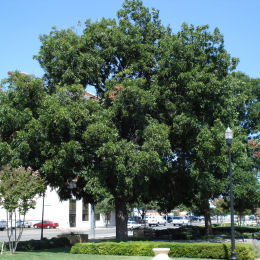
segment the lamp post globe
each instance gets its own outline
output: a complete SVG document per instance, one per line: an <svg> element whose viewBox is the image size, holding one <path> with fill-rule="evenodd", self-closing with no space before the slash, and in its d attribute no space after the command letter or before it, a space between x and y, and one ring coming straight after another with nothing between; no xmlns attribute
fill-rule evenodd
<svg viewBox="0 0 260 260"><path fill-rule="evenodd" d="M227 144L228 145L229 155L229 169L230 187L230 201L231 219L231 259L233 260L237 260L237 258L235 248L235 240L234 221L234 212L233 193L232 180L232 176L231 157L231 146L233 138L233 131L228 127L225 132L226 145Z"/></svg>
<svg viewBox="0 0 260 260"><path fill-rule="evenodd" d="M233 131L228 127L225 132L225 136L226 142L229 146L230 145L232 144L233 135Z"/></svg>

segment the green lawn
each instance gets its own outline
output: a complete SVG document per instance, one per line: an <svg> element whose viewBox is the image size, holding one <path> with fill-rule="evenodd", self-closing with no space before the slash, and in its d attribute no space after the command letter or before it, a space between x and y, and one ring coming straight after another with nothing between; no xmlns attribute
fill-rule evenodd
<svg viewBox="0 0 260 260"><path fill-rule="evenodd" d="M124 260L151 260L152 258L153 257L137 256L117 256L95 255L73 254L69 254L69 249L66 249L63 248L59 249L45 250L39 251L27 252L23 252L17 251L14 255L10 255L9 252L6 252L2 255L0 255L0 260L12 260L10 259L19 260L68 260L72 259L83 260ZM178 258L178 260L181 260L186 258ZM189 258L189 260L192 260L192 258Z"/></svg>
<svg viewBox="0 0 260 260"><path fill-rule="evenodd" d="M151 259L151 257L131 256L116 256L96 255L92 255L74 254L70 254L67 249L66 251L63 247L62 249L45 250L39 251L27 252L23 252L17 251L14 255L10 255L8 251L4 253L6 254L0 255L0 259L3 260L8 260L12 259L17 260L68 260L72 259L83 260L115 260L146 260Z"/></svg>

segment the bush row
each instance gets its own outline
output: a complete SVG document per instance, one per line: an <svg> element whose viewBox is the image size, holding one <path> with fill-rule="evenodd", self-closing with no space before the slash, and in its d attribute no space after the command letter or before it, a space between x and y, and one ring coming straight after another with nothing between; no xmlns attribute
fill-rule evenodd
<svg viewBox="0 0 260 260"><path fill-rule="evenodd" d="M70 246L70 241L67 239L63 237L64 238L57 238L38 240L21 241L18 243L17 250L18 251L30 251L37 250L54 248L65 247ZM7 249L9 249L9 243L5 243L6 250Z"/></svg>
<svg viewBox="0 0 260 260"><path fill-rule="evenodd" d="M156 230L149 228L134 230L134 237L140 239L140 238L151 239L156 239L179 240L187 240L206 239L210 238L206 234L205 227L192 226L180 227L182 228L176 229L170 228L162 230ZM260 228L244 227L235 227L235 238L251 238L253 233L259 232ZM220 236L223 238L230 238L231 232L230 227L212 227L213 234L213 238Z"/></svg>
<svg viewBox="0 0 260 260"><path fill-rule="evenodd" d="M154 234L154 238L167 238L173 240L189 240L202 239L205 235L205 228L203 228L196 226L192 226L194 227L182 227L178 229L174 229L158 230L154 230L155 232Z"/></svg>
<svg viewBox="0 0 260 260"><path fill-rule="evenodd" d="M243 233L251 233L260 232L260 227L253 227L239 226L235 226L235 230L238 232ZM213 232L213 234L218 233L230 233L231 227L223 227L217 226L219 227L214 227L212 228Z"/></svg>
<svg viewBox="0 0 260 260"><path fill-rule="evenodd" d="M203 258L226 259L230 259L231 248L230 243L183 243L163 242L143 241L139 242L135 241L130 241L128 242L108 242L86 243L79 243L74 245L71 249L71 253L76 254L87 254L110 255L139 256L154 256L152 248L170 248L169 257L182 257ZM236 250L238 259L243 260L249 260L254 259L255 255L253 246L249 244L236 244Z"/></svg>

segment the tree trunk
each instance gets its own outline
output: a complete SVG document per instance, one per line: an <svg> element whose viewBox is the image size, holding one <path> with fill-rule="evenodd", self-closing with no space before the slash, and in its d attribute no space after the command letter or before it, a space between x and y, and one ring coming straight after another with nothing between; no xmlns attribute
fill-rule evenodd
<svg viewBox="0 0 260 260"><path fill-rule="evenodd" d="M141 213L142 220L144 220L146 212L146 209L144 208L142 208L142 215Z"/></svg>
<svg viewBox="0 0 260 260"><path fill-rule="evenodd" d="M242 216L243 215L239 214L239 226L242 226Z"/></svg>
<svg viewBox="0 0 260 260"><path fill-rule="evenodd" d="M115 199L116 220L116 239L124 241L127 241L128 239L127 223L128 217L126 205L126 202L123 201L119 199Z"/></svg>
<svg viewBox="0 0 260 260"><path fill-rule="evenodd" d="M208 203L206 204L205 205L204 212L205 224L206 234L208 235L212 235L212 228L211 224L210 211L209 203Z"/></svg>

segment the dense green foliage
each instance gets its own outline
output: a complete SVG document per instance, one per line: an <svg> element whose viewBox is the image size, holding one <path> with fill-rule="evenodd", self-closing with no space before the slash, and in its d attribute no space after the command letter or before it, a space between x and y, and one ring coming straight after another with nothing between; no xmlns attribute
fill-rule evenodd
<svg viewBox="0 0 260 260"><path fill-rule="evenodd" d="M36 240L20 241L19 245L17 247L17 251L30 251L48 249L53 248L70 247L70 244L69 240L63 237L64 238L55 238L40 240ZM6 248L8 249L8 244L6 244Z"/></svg>
<svg viewBox="0 0 260 260"><path fill-rule="evenodd" d="M44 70L44 85L41 80L15 72L4 82L0 96L0 136L0 156L1 164L30 166L44 175L49 185L58 188L62 200L71 197L71 192L68 188L69 181L77 179L77 187L72 192L78 198L82 197L88 202L98 202L112 196L116 210L117 238L127 240L127 204L156 202L162 211L167 212L181 203L187 206L195 205L200 213L205 216L205 224L210 232L210 217L209 200L222 196L227 200L228 196L228 149L224 139L224 132L228 125L234 130L235 136L232 146L232 160L234 187L235 208L240 212L255 208L259 203L259 194L254 158L247 144L247 134L259 132L259 80L251 79L241 73L231 73L235 68L238 60L231 57L224 47L224 38L217 28L211 32L208 26L196 26L184 24L179 32L174 32L168 27L164 27L159 18L159 10L145 8L140 0L126 0L117 14L117 19L104 19L94 22L87 20L80 36L71 29L58 30L54 27L50 33L40 37L41 43L39 54L35 56ZM98 100L86 100L83 91L93 85L97 90Z"/></svg>
<svg viewBox="0 0 260 260"><path fill-rule="evenodd" d="M227 259L230 257L230 253L231 249L229 244L221 243L184 243L162 242L136 242L130 241L132 242L119 242L121 243L113 242L81 243L74 245L71 249L71 253L76 254L89 254L112 255L124 255L128 256L132 255L147 256L153 256L154 254L152 250L154 248L170 248L169 257L185 257L204 258ZM238 259L243 259L245 260L254 259L254 255L255 257L253 246L248 244L237 244L236 248L237 254Z"/></svg>
<svg viewBox="0 0 260 260"><path fill-rule="evenodd" d="M230 226L222 227L224 226L217 226L213 225L212 230L212 234L208 235L204 226L181 227L177 229L169 228L160 230L148 228L142 229L138 229L134 230L133 239L136 240L142 239L143 240L152 240L156 239L169 240L204 240L217 241L215 240L222 241L225 239L231 239L231 230ZM255 233L259 233L260 227L236 226L235 227L235 238L240 239L253 238Z"/></svg>
<svg viewBox="0 0 260 260"><path fill-rule="evenodd" d="M7 164L18 167L19 165L30 166L34 170L39 170L40 174L45 177L47 184L58 189L61 198L69 198L71 193L68 187L68 182L78 176L78 180L77 184L80 189L73 191L76 196L86 198L91 201L92 196L82 190L85 184L79 173L83 171L84 167L88 167L88 151L82 148L85 144L84 139L84 133L88 124L94 120L90 115L99 109L99 104L95 101L86 102L82 88L75 85L62 88L53 95L49 95L47 88L43 86L42 81L15 71L1 86L6 90L1 93L1 105L0 109L1 119L1 123L0 128L2 140L0 144L0 150L2 165Z"/></svg>

